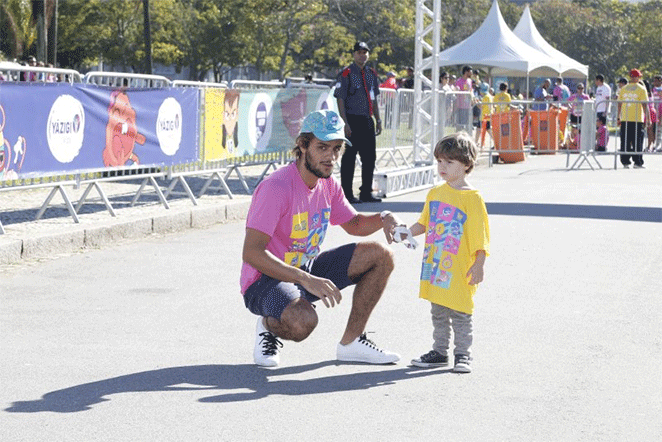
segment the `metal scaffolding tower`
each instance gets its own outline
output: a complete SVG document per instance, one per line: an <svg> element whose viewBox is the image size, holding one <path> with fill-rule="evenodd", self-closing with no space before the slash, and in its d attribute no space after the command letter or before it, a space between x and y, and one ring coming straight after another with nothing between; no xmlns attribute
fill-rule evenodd
<svg viewBox="0 0 662 442"><path fill-rule="evenodd" d="M439 133L439 62L437 56L440 51L441 27L441 0L417 0L415 48L414 85L414 107L415 111L414 120L414 164L430 164L434 162L433 152Z"/></svg>

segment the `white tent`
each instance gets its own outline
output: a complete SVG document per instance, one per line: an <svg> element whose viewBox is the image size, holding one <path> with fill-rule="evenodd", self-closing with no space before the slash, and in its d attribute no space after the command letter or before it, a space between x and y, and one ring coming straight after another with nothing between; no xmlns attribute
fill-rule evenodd
<svg viewBox="0 0 662 442"><path fill-rule="evenodd" d="M537 29L532 19L529 6L527 5L517 25L514 29L514 34L527 44L551 57L559 66L560 73L565 76L578 77L588 77L588 66L582 64L559 51L549 44L541 35ZM532 76L538 76L535 71Z"/></svg>
<svg viewBox="0 0 662 442"><path fill-rule="evenodd" d="M509 29L502 16L496 0L494 1L486 18L479 28L469 37L456 45L441 52L437 55L440 66L459 65L466 64L485 68L490 76L500 76L529 77L529 74L535 70L535 76L557 76L560 72L559 63L544 53L528 45L519 38Z"/></svg>

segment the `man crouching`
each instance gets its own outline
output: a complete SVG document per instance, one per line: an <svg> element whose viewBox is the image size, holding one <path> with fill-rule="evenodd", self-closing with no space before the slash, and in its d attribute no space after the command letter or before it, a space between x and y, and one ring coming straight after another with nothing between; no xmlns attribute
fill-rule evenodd
<svg viewBox="0 0 662 442"><path fill-rule="evenodd" d="M349 204L338 181L331 174L347 140L344 135L344 122L334 111L323 110L310 113L304 120L294 150L296 161L274 172L255 188L247 218L241 277L241 287L246 307L258 317L253 361L258 365L270 367L278 366L281 340L302 341L308 337L319 322L313 303L319 300L328 308L341 303L341 289L354 284L353 302L346 329L337 347L337 360L377 364L397 363L399 355L380 349L366 337L365 328L370 315L381 296L394 266L392 253L385 245L375 242L351 243L320 253L320 248L330 224L339 225L348 233L355 236L367 236L382 228L389 243L393 241L393 231L398 222L390 212L370 215L360 214Z"/></svg>

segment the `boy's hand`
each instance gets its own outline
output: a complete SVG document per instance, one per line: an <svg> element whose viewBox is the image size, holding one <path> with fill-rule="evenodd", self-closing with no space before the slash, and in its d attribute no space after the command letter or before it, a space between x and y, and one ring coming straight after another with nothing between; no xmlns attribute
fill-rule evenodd
<svg viewBox="0 0 662 442"><path fill-rule="evenodd" d="M411 231L404 225L399 225L394 228L393 240L397 243L402 242L407 248L414 249L417 247L418 243L414 238Z"/></svg>
<svg viewBox="0 0 662 442"><path fill-rule="evenodd" d="M483 281L484 275L483 268L483 264L477 261L470 267L470 268L465 277L469 278L469 285L476 285Z"/></svg>

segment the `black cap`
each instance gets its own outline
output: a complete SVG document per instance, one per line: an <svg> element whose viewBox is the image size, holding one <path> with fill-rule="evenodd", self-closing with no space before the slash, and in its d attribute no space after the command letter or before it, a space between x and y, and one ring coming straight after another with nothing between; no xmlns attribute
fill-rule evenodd
<svg viewBox="0 0 662 442"><path fill-rule="evenodd" d="M364 42L356 42L353 49L354 52L361 50L365 50L369 52L370 50L369 46Z"/></svg>

